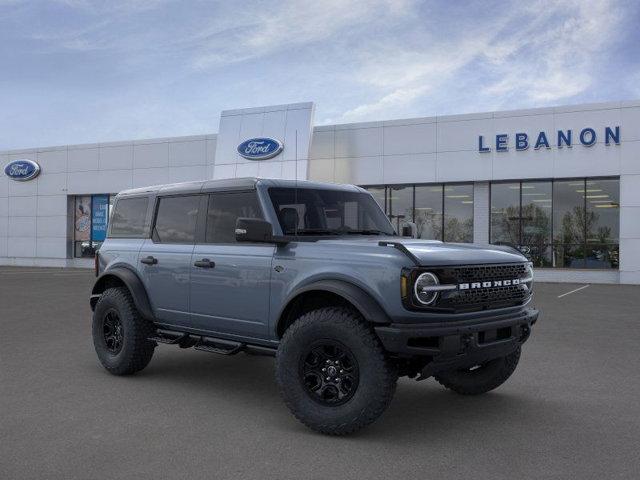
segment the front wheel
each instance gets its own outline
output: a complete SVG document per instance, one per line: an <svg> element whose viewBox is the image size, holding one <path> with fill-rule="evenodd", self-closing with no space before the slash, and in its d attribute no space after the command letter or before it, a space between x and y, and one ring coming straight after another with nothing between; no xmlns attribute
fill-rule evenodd
<svg viewBox="0 0 640 480"><path fill-rule="evenodd" d="M502 385L512 374L515 370L518 364L522 348L518 347L514 352L510 354L473 367L443 372L435 375L435 379L441 384L447 388L457 393L464 395L479 395L490 391Z"/></svg>
<svg viewBox="0 0 640 480"><path fill-rule="evenodd" d="M316 310L302 316L286 331L277 353L276 364L276 379L282 396L287 406L298 419L313 430L330 435L343 435L352 433L375 421L388 406L394 394L397 380L397 369L387 358L378 339L370 328L358 314L348 309L330 307Z"/></svg>

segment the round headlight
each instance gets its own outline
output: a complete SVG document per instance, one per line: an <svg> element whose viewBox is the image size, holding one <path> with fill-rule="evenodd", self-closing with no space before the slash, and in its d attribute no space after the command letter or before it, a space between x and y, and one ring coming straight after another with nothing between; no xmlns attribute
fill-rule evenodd
<svg viewBox="0 0 640 480"><path fill-rule="evenodd" d="M524 282L527 287L529 291L531 291L533 287L534 272L533 267L533 263L531 262L527 262L526 267L526 274L525 272L526 277L524 278Z"/></svg>
<svg viewBox="0 0 640 480"><path fill-rule="evenodd" d="M423 305L429 305L435 302L439 292L430 288L438 285L439 283L437 276L430 272L426 272L419 275L416 280L414 286L414 294L417 301Z"/></svg>

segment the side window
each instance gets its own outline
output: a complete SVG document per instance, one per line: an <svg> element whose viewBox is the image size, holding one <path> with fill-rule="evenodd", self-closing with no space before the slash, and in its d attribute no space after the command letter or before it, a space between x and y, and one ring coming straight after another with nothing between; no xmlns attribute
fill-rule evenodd
<svg viewBox="0 0 640 480"><path fill-rule="evenodd" d="M195 242L196 227L200 200L200 195L191 195L189 196L181 196L160 198L153 233L153 240L157 243L175 243L182 244Z"/></svg>
<svg viewBox="0 0 640 480"><path fill-rule="evenodd" d="M213 194L209 197L206 228L206 243L236 243L235 232L236 221L238 217L253 218L262 218L262 213L258 201L256 192L240 192L238 193L227 193Z"/></svg>
<svg viewBox="0 0 640 480"><path fill-rule="evenodd" d="M113 213L112 211L110 234L111 237L140 237L145 235L145 222L147 213L148 201L148 197L137 197L135 198L125 198L117 200Z"/></svg>

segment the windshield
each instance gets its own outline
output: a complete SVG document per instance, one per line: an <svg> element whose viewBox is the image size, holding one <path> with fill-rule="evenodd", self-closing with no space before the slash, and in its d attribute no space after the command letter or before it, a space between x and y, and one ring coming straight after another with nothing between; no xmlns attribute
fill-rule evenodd
<svg viewBox="0 0 640 480"><path fill-rule="evenodd" d="M390 223L373 198L368 193L321 189L269 188L269 194L283 231L284 235L346 235L350 234L373 235L395 235L393 228Z"/></svg>

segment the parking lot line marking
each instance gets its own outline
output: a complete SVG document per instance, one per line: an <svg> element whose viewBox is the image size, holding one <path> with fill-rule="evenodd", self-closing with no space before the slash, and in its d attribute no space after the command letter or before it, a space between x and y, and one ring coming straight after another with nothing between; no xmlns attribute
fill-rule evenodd
<svg viewBox="0 0 640 480"><path fill-rule="evenodd" d="M575 293L586 288L590 286L589 284L583 286L573 290L560 295L556 298L561 298L568 295Z"/></svg>

